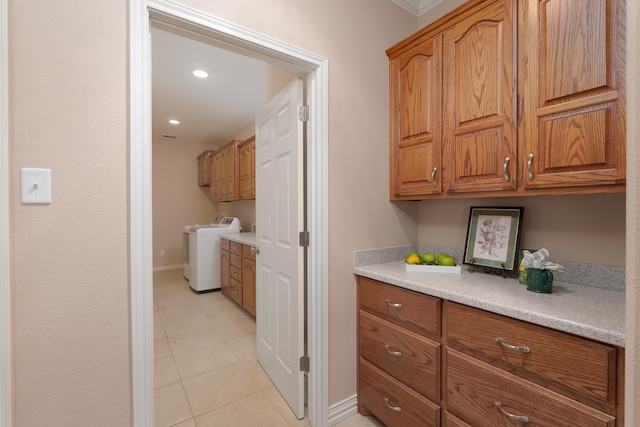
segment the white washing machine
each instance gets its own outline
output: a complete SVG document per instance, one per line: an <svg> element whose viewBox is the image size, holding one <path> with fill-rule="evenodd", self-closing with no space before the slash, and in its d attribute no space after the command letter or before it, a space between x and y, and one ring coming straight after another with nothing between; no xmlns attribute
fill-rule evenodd
<svg viewBox="0 0 640 427"><path fill-rule="evenodd" d="M189 230L189 263L190 277L189 282L192 290L199 293L212 291L221 289L220 252L220 235L224 234L240 232L241 228L240 219L233 217L224 217L219 224L213 225L192 226Z"/></svg>
<svg viewBox="0 0 640 427"><path fill-rule="evenodd" d="M183 233L183 275L186 280L190 281L190 268L189 245L189 234L191 228L199 225L188 225L184 226ZM217 215L210 223L209 225L220 225L225 216L221 215Z"/></svg>

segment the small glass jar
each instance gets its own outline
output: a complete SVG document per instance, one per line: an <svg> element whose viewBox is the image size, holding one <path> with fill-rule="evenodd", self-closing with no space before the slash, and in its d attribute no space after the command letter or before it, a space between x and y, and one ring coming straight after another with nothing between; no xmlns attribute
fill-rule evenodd
<svg viewBox="0 0 640 427"><path fill-rule="evenodd" d="M518 279L520 284L527 285L527 271L528 269L522 265L520 265L519 268L518 275Z"/></svg>

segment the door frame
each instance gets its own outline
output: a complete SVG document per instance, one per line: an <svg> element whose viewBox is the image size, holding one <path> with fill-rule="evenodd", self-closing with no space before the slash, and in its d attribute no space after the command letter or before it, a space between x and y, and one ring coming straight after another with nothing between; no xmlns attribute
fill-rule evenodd
<svg viewBox="0 0 640 427"><path fill-rule="evenodd" d="M0 415L0 427L10 427L12 422L12 385L11 334L11 310L10 267L9 182L9 176L8 87L8 11L7 0L0 0L0 172L0 235L2 236L0 244Z"/></svg>
<svg viewBox="0 0 640 427"><path fill-rule="evenodd" d="M307 338L310 366L308 377L308 415L311 426L320 427L328 426L328 146L328 59L207 14L164 0L131 0L129 5L129 278L131 309L131 368L133 427L153 426L154 405L153 392L153 341L151 163L151 47L150 32L151 22L187 30L254 57L280 62L307 74L309 117L307 132L307 227L312 237L308 248L307 279Z"/></svg>

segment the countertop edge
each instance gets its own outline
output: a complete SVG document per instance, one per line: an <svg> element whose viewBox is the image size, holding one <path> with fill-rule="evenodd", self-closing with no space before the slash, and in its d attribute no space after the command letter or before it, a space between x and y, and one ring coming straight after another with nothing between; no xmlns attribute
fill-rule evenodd
<svg viewBox="0 0 640 427"><path fill-rule="evenodd" d="M503 278L482 273L471 273L464 271L460 274L414 273L405 273L403 261L382 264L354 267L354 274L394 285L498 314L621 347L625 346L624 324L625 296L623 292L559 282L554 282L554 294L537 294L529 291L515 279Z"/></svg>
<svg viewBox="0 0 640 427"><path fill-rule="evenodd" d="M237 233L221 234L220 237L229 240L243 244L254 246L256 245L256 232L239 232Z"/></svg>

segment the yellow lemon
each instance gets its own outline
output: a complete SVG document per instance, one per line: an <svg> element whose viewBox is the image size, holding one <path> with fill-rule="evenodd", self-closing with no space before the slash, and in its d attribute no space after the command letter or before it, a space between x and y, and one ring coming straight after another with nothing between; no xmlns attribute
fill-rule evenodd
<svg viewBox="0 0 640 427"><path fill-rule="evenodd" d="M410 254L406 259L406 263L409 264L420 264L421 260L419 255L414 254Z"/></svg>

